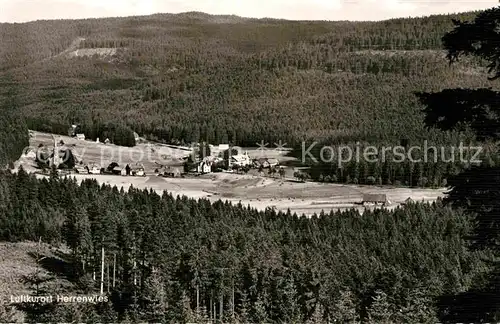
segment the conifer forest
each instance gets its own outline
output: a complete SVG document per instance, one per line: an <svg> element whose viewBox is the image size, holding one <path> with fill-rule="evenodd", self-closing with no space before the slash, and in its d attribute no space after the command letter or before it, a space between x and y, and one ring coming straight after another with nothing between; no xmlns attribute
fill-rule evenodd
<svg viewBox="0 0 500 324"><path fill-rule="evenodd" d="M497 143L500 126L498 79L500 75L500 7L484 11L370 22L295 21L210 15L198 12L100 19L38 21L0 26L0 243L40 242L64 251L65 295L105 294L107 303L25 303L13 306L0 300L0 322L16 322L15 311L23 312L24 322L49 323L418 323L494 322L500 320L499 234L500 220L500 169ZM29 145L29 130L66 135L70 124L78 124L89 139L108 138L115 144L130 147L136 145L134 132L149 140L179 145L203 141L214 144L229 143L249 148L257 142L287 142L299 156L302 142L329 145L398 145L403 142L412 144L449 145L465 142L489 147L480 164L439 162L406 163L350 162L341 168L334 162L307 163L312 181L360 185L447 188L446 197L431 203L414 201L392 209L326 211L309 217L289 211L261 210L245 205L137 188L124 189L89 179L80 182L70 176L61 176L54 167L44 178L13 166ZM47 280L34 274L25 280L34 287L31 295L48 295L56 292L37 288Z"/></svg>

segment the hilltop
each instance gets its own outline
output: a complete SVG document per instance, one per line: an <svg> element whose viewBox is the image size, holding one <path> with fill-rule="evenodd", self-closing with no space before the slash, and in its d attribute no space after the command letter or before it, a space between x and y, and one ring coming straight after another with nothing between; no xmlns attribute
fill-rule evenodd
<svg viewBox="0 0 500 324"><path fill-rule="evenodd" d="M129 132L135 131L146 138L177 142L207 140L213 144L230 142L243 146L254 146L256 142L282 140L292 146L305 139L337 138L375 141L396 140L402 137L447 140L449 135L424 130L420 108L413 91L437 91L447 87L481 87L487 84L480 61L448 67L441 48L441 36L452 28L452 19L470 20L476 13L369 22L352 22L298 21L244 18L236 16L217 16L196 12L178 14L157 14L149 16L76 20L39 21L20 24L0 24L0 40L3 45L0 51L0 96L15 93L16 105L33 130L65 134L70 123L86 125L97 136L104 127L112 131Z"/></svg>

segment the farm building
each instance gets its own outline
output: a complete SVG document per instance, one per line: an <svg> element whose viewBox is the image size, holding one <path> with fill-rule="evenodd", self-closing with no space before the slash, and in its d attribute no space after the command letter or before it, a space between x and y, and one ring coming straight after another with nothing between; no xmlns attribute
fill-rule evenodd
<svg viewBox="0 0 500 324"><path fill-rule="evenodd" d="M158 172L160 176L169 177L180 177L182 173L182 167L165 166L158 170Z"/></svg>
<svg viewBox="0 0 500 324"><path fill-rule="evenodd" d="M119 175L126 175L126 170L125 168L121 168L117 166L115 167L111 170L112 174Z"/></svg>
<svg viewBox="0 0 500 324"><path fill-rule="evenodd" d="M363 204L378 204L389 205L390 203L390 201L388 199L386 194L364 194L363 197Z"/></svg>
<svg viewBox="0 0 500 324"><path fill-rule="evenodd" d="M403 205L405 205L414 203L414 200L410 197L409 197L404 201Z"/></svg>
<svg viewBox="0 0 500 324"><path fill-rule="evenodd" d="M75 166L74 170L75 170L76 173L81 173L88 172L87 169L81 166Z"/></svg>

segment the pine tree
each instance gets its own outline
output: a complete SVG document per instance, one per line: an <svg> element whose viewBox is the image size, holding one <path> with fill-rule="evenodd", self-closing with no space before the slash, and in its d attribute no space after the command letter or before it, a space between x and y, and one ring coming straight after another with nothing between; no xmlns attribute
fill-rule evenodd
<svg viewBox="0 0 500 324"><path fill-rule="evenodd" d="M337 297L330 311L329 317L331 321L346 323L347 322L359 322L359 317L356 308L356 303L353 294L348 290L342 290Z"/></svg>
<svg viewBox="0 0 500 324"><path fill-rule="evenodd" d="M153 269L153 271L146 281L144 289L142 293L142 299L145 304L144 309L145 317L143 318L149 322L163 322L167 307L167 295L165 290L163 281L157 269Z"/></svg>
<svg viewBox="0 0 500 324"><path fill-rule="evenodd" d="M268 322L268 316L266 308L267 296L266 292L259 294L255 303L253 306L253 321L257 323L264 323Z"/></svg>
<svg viewBox="0 0 500 324"><path fill-rule="evenodd" d="M368 311L368 317L370 323L392 323L394 314L394 312L391 308L391 303L389 302L387 294L380 290L376 290L374 298L373 296L373 301Z"/></svg>
<svg viewBox="0 0 500 324"><path fill-rule="evenodd" d="M325 322L323 318L323 312L320 304L316 304L314 308L314 311L312 315L306 322L308 324L320 324Z"/></svg>
<svg viewBox="0 0 500 324"><path fill-rule="evenodd" d="M240 302L240 306L238 312L237 318L239 323L248 323L250 318L249 313L249 303L248 296L246 292L242 292L241 295Z"/></svg>

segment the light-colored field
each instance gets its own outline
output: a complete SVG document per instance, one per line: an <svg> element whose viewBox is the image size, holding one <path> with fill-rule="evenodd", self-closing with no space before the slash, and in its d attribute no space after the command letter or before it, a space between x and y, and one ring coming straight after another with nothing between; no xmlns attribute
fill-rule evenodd
<svg viewBox="0 0 500 324"><path fill-rule="evenodd" d="M309 215L323 211L327 212L331 210L356 208L362 211L366 208L357 204L362 202L363 193L385 193L392 204L389 208L393 208L401 204L409 197L416 201L433 201L443 196L443 190L395 188L385 188L369 186L358 186L316 183L311 182L302 183L256 176L221 173L206 175L193 178L162 178L157 176L137 177L126 177L107 175L75 175L76 179L80 181L87 178L94 178L103 183L127 188L131 185L136 188L149 188L161 193L165 190L175 195L184 195L194 198L205 198L215 201L219 199L250 206L260 210L264 210L269 207L284 211L290 210L300 215L304 214Z"/></svg>
<svg viewBox="0 0 500 324"><path fill-rule="evenodd" d="M124 168L126 164L135 165L137 162L143 164L144 168L151 173L158 167L158 164L167 165L175 165L180 166L183 162L182 158L190 154L190 151L183 149L155 143L140 144L132 148L102 143L106 139L100 139L101 143L73 138L68 136L54 135L45 133L30 131L30 149L35 152L41 144L52 149L54 142L54 136L58 144L62 140L66 147L70 148L78 161L82 161L84 165L89 164L94 164L100 168L106 168L110 163L115 162ZM17 161L16 166L22 165L27 171L32 172L36 170L34 160L34 152L24 155Z"/></svg>
<svg viewBox="0 0 500 324"><path fill-rule="evenodd" d="M142 153L142 162L146 169L147 177L78 174L73 176L80 181L87 178L94 178L103 183L127 188L131 185L137 188L149 188L161 193L165 190L175 195L184 195L194 198L205 198L215 201L220 199L243 204L261 210L271 207L283 211L290 210L298 214L311 215L323 211L327 212L331 210L356 208L362 211L366 208L357 204L362 201L363 193L385 193L392 204L388 208L394 208L410 197L415 201L433 201L442 196L445 190L397 188L332 184L308 182L304 183L261 176L256 173L246 175L230 173L214 173L196 177L176 178L164 178L154 175L152 171L155 167L157 161L173 163L190 152L180 149L176 149L158 144L141 144L133 148L126 148L113 145L98 144L87 141L80 141L67 137L61 137L66 144L75 144L74 150L76 156L88 162L104 161L102 167L116 160L119 164L135 162ZM31 142L31 147L37 147L41 143L48 145L54 142L51 135L34 132ZM34 156L25 154L16 165L22 164L28 171L34 171ZM264 154L273 154L283 161L285 152L268 151ZM150 159L147 154L152 148L155 152ZM250 155L262 153L254 149Z"/></svg>
<svg viewBox="0 0 500 324"><path fill-rule="evenodd" d="M114 48L85 48L83 49L78 49L69 53L68 54L69 57L90 57L94 56L107 57L111 56L116 55L118 49Z"/></svg>

